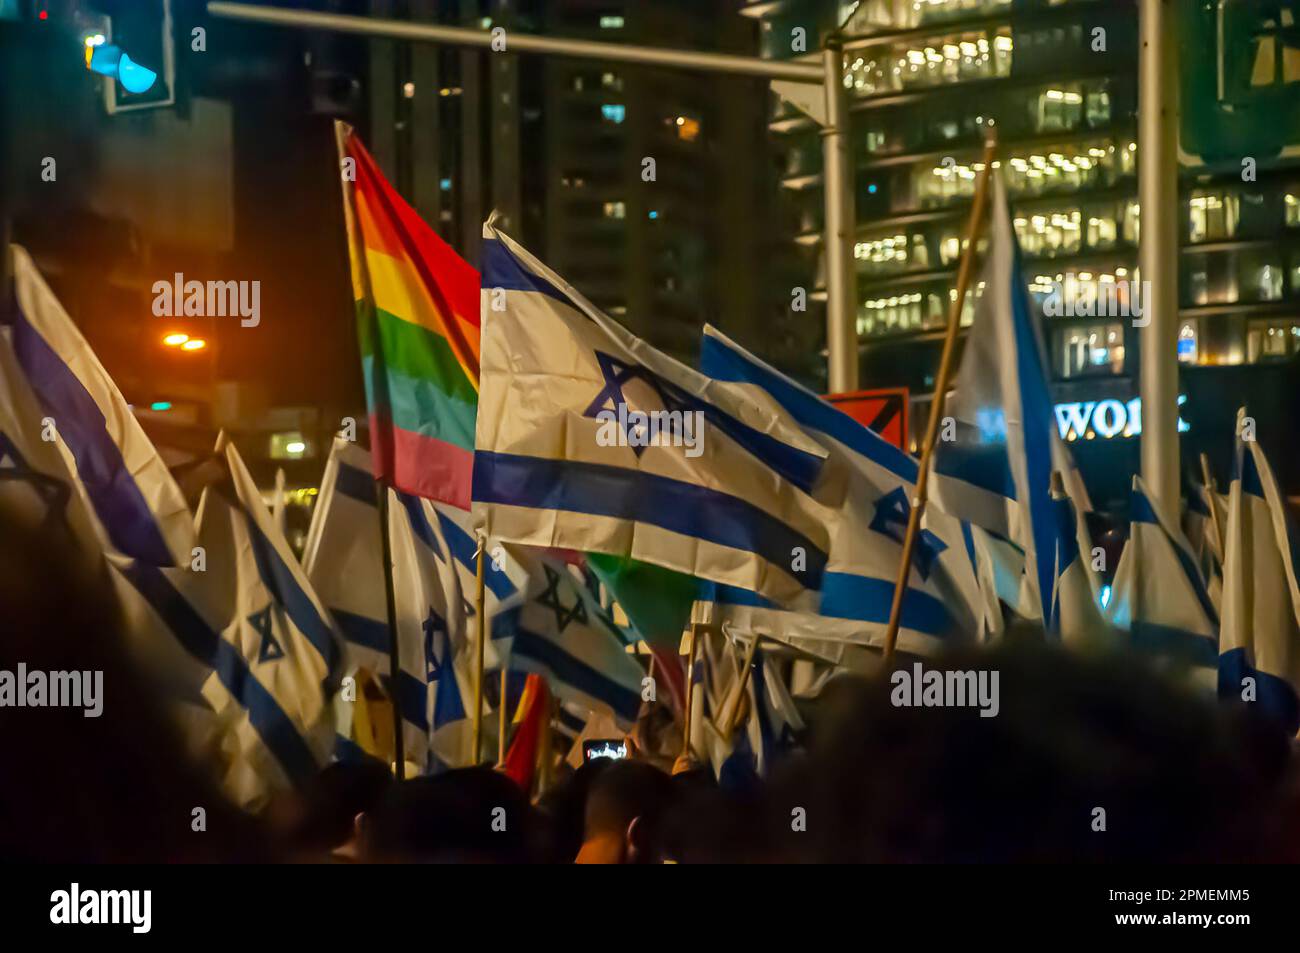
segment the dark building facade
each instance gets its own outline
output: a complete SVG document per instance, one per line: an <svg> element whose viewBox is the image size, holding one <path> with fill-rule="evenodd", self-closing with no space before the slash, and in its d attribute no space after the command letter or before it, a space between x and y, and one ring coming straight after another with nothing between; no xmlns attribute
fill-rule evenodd
<svg viewBox="0 0 1300 953"><path fill-rule="evenodd" d="M996 124L1000 159L1031 294L1041 308L1054 288L1067 300L1043 321L1053 390L1064 420L1112 400L1123 409L1122 427L1110 404L1103 427L1063 427L1098 502L1122 498L1138 461L1136 434L1140 334L1127 318L1082 316L1087 302L1140 278L1137 269L1137 7L1127 0L867 0L857 3L775 0L751 3L745 11L762 22L764 55L790 58L792 31L803 28L812 50L837 26L846 46L845 83L851 92L851 148L856 167L857 232L854 253L858 276L857 326L862 387L907 386L912 394L914 431L923 428L986 130ZM1277 437L1297 405L1296 356L1300 351L1300 167L1286 161L1259 167L1256 181L1243 181L1239 167L1222 172L1187 164L1180 178L1180 322L1178 344L1187 431L1183 437L1184 462L1193 465L1201 449L1211 452L1220 481L1226 480L1234 412L1244 402ZM801 204L801 228L793 237L809 276L821 273L821 151L813 121L779 103L769 123L784 163L786 188ZM1300 489L1294 449L1273 438L1268 449L1292 494Z"/></svg>

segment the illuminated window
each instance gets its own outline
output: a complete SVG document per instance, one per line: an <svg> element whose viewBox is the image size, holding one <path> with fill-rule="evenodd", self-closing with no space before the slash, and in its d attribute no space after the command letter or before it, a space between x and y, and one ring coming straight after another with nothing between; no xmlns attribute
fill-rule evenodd
<svg viewBox="0 0 1300 953"><path fill-rule="evenodd" d="M1227 195L1219 193L1194 192L1189 201L1189 242L1194 243L1227 239L1233 237L1236 233L1239 220L1239 198L1235 195Z"/></svg>
<svg viewBox="0 0 1300 953"><path fill-rule="evenodd" d="M1294 194L1289 193L1284 196L1285 220L1286 226L1291 228L1300 227L1300 197Z"/></svg>
<svg viewBox="0 0 1300 953"><path fill-rule="evenodd" d="M688 142L694 142L698 138L701 126L699 120L689 117L679 115L673 120L678 138L683 141Z"/></svg>
<svg viewBox="0 0 1300 953"><path fill-rule="evenodd" d="M606 15L600 17L599 24L601 29L622 29L625 24L624 16L618 15Z"/></svg>
<svg viewBox="0 0 1300 953"><path fill-rule="evenodd" d="M1300 352L1300 323L1292 320L1283 322L1251 322L1247 335L1247 360L1252 363L1256 362L1283 359Z"/></svg>
<svg viewBox="0 0 1300 953"><path fill-rule="evenodd" d="M1122 325L1115 323L1070 328L1060 332L1062 365L1061 370L1065 377L1101 374L1117 374L1122 372L1125 351Z"/></svg>
<svg viewBox="0 0 1300 953"><path fill-rule="evenodd" d="M1180 327L1177 340L1177 357L1180 362L1194 364L1198 362L1198 334L1196 321L1184 321Z"/></svg>
<svg viewBox="0 0 1300 953"><path fill-rule="evenodd" d="M622 201L614 201L603 203L603 213L605 217L615 219L624 219L626 215L625 203Z"/></svg>
<svg viewBox="0 0 1300 953"><path fill-rule="evenodd" d="M623 104L602 104L601 109L602 117L607 121L618 124L623 122L625 118L626 108Z"/></svg>

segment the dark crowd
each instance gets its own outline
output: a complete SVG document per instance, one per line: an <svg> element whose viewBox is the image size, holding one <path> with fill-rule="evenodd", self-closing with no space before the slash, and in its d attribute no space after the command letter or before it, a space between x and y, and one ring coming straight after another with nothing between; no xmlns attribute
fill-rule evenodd
<svg viewBox="0 0 1300 953"><path fill-rule="evenodd" d="M807 729L798 746L764 778L715 778L710 766L680 762L669 771L647 759L593 760L558 778L535 803L508 776L484 766L395 782L380 761L334 763L253 817L226 803L213 780L190 759L155 690L132 665L109 582L47 531L0 518L0 669L103 670L103 715L88 719L76 708L0 708L0 859L12 862L666 863L1295 861L1300 858L1300 810L1291 740L1242 709L1212 702L1132 655L1073 655L1045 645L1040 634L1011 632L998 646L926 661L936 669L990 669L1000 672L1000 712L985 719L976 708L905 708L892 705L888 675L836 677L805 707ZM203 808L203 830L194 829L195 808Z"/></svg>

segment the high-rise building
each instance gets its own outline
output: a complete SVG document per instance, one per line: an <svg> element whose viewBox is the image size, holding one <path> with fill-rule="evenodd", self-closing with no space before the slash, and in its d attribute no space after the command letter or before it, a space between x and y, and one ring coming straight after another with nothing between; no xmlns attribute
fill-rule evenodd
<svg viewBox="0 0 1300 953"><path fill-rule="evenodd" d="M755 0L743 11L761 21L764 56L790 58L795 31L804 30L812 51L837 27L846 48L844 81L851 98L851 153L856 166L857 327L862 386L906 386L916 406L914 433L924 424L986 131L997 129L999 166L1007 186L1031 295L1041 308L1054 393L1066 422L1109 401L1103 422L1063 426L1098 496L1118 497L1137 462L1139 331L1124 317L1096 317L1096 301L1138 279L1137 14L1129 0L764 0ZM1184 458L1203 445L1224 461L1237 403L1281 407L1295 399L1294 384L1282 367L1256 368L1259 373L1223 372L1224 367L1293 363L1300 350L1300 168L1282 163L1245 182L1239 172L1188 166L1180 178L1181 301L1178 347L1190 432L1184 440ZM801 229L791 239L804 250L806 273L821 274L821 150L814 122L789 106L778 105L769 123L785 168L784 187L802 203Z"/></svg>

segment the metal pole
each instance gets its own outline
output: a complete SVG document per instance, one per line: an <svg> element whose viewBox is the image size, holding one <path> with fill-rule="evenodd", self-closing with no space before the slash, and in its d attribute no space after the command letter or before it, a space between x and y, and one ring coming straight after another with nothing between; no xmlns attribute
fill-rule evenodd
<svg viewBox="0 0 1300 953"><path fill-rule="evenodd" d="M1174 41L1174 0L1139 0L1139 78L1138 195L1141 215L1138 257L1144 311L1133 323L1142 333L1140 344L1140 392L1142 409L1141 472L1147 486L1166 516L1177 516L1180 501L1178 421L1178 368L1176 352L1178 320L1178 195L1176 49Z"/></svg>
<svg viewBox="0 0 1300 953"><path fill-rule="evenodd" d="M471 739L472 751L466 766L471 767L478 765L481 755L483 715L484 658L486 633L484 612L485 593L484 558L485 538L479 536L476 557L476 662L474 672L474 696L471 729Z"/></svg>
<svg viewBox="0 0 1300 953"><path fill-rule="evenodd" d="M724 54L539 36L510 31L504 35L505 51L552 54L581 58L644 64L790 80L818 85L823 81L822 69L816 65ZM397 39L491 48L495 40L490 31L425 23L288 9L214 0L207 5L207 13L212 16L280 26L303 27Z"/></svg>
<svg viewBox="0 0 1300 953"><path fill-rule="evenodd" d="M849 119L847 91L843 84L843 52L839 39L832 39L823 52L824 92L826 99L826 123L820 132L823 139L824 248L827 297L826 318L828 374L828 392L833 393L853 392L858 388L858 357L856 323L856 273L853 260L853 233L855 225L855 184L848 143Z"/></svg>
<svg viewBox="0 0 1300 953"><path fill-rule="evenodd" d="M388 687L389 700L392 708L394 739L394 774L399 783L405 779L405 753L403 723L400 705L400 686L401 676L397 618L393 577L393 567L389 518L388 486L385 480L375 480L375 488L377 493L382 545L383 570L389 638L389 653L390 677Z"/></svg>

